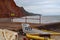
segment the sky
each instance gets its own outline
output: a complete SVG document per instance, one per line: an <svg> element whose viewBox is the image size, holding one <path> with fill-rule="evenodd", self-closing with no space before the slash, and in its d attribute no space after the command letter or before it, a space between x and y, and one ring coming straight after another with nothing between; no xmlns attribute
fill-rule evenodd
<svg viewBox="0 0 60 40"><path fill-rule="evenodd" d="M60 15L60 0L14 0L16 4L17 5L21 7L22 5L26 11L31 12L36 14L47 15Z"/></svg>

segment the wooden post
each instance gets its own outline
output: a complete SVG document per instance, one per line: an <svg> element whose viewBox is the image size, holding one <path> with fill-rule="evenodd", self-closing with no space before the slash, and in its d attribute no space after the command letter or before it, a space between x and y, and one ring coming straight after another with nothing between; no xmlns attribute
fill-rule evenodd
<svg viewBox="0 0 60 40"><path fill-rule="evenodd" d="M39 15L39 24L41 24L41 15Z"/></svg>
<svg viewBox="0 0 60 40"><path fill-rule="evenodd" d="M27 15L25 18L25 23L27 23Z"/></svg>

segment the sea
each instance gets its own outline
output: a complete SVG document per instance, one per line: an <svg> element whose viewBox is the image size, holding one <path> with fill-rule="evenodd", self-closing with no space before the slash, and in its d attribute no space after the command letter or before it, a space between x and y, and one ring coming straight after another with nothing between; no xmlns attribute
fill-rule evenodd
<svg viewBox="0 0 60 40"><path fill-rule="evenodd" d="M60 15L54 15L56 16L52 15L54 16L41 16L41 23L49 23L60 22Z"/></svg>

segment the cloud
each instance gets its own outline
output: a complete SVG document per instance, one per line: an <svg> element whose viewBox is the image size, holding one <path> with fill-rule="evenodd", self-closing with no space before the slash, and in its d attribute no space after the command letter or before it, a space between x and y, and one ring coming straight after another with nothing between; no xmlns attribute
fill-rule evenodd
<svg viewBox="0 0 60 40"><path fill-rule="evenodd" d="M25 10L29 11L29 12L38 13L38 14L42 14L42 15L53 15L53 14L55 15L59 14L60 15L59 13L60 13L60 0L19 0L20 1L16 0L16 2L19 6L22 5L25 8ZM54 14L55 13L55 14Z"/></svg>
<svg viewBox="0 0 60 40"><path fill-rule="evenodd" d="M41 10L45 13L48 13L53 12L51 13L55 12L53 13L57 12L56 13L60 12L60 9L54 8L51 8L47 9L43 9Z"/></svg>

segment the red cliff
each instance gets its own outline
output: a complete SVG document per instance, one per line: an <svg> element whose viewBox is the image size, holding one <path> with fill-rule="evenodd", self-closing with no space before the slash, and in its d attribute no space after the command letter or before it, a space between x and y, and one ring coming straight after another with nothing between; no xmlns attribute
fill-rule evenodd
<svg viewBox="0 0 60 40"><path fill-rule="evenodd" d="M15 4L14 0L0 0L0 18L7 18L16 17L20 17L25 16L24 12L22 11L21 7L19 7Z"/></svg>

